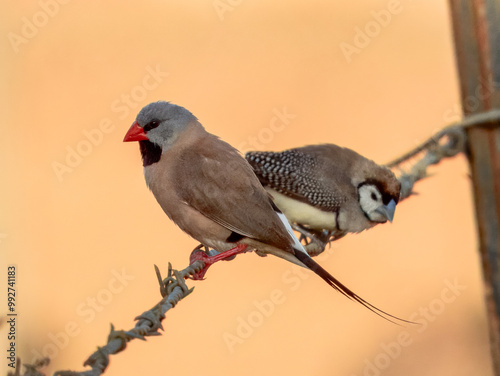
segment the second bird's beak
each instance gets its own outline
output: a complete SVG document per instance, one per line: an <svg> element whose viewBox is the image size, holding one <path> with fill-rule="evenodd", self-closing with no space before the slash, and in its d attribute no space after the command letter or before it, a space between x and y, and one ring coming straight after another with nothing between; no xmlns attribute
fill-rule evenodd
<svg viewBox="0 0 500 376"><path fill-rule="evenodd" d="M148 140L148 138L142 127L135 121L127 132L125 136L123 141L126 142L137 141Z"/></svg>
<svg viewBox="0 0 500 376"><path fill-rule="evenodd" d="M393 198L387 205L386 205L381 206L375 210L377 212L385 217L392 223L394 217L396 205L396 203Z"/></svg>

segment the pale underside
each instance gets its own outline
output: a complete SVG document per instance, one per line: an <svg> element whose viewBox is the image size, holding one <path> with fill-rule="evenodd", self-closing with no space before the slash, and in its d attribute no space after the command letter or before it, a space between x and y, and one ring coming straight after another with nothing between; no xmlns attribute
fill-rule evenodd
<svg viewBox="0 0 500 376"><path fill-rule="evenodd" d="M266 189L271 195L275 203L286 216L290 222L306 224L312 229L323 230L333 230L337 229L337 214L334 212L330 212L324 211L303 202L295 200L272 189L266 187Z"/></svg>

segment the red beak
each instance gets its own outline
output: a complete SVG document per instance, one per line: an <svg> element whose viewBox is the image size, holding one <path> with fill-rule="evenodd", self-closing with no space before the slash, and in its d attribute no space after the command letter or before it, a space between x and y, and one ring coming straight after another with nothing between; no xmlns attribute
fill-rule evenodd
<svg viewBox="0 0 500 376"><path fill-rule="evenodd" d="M139 126L139 124L135 121L130 128L126 134L123 141L126 142L148 140L148 138L143 128Z"/></svg>

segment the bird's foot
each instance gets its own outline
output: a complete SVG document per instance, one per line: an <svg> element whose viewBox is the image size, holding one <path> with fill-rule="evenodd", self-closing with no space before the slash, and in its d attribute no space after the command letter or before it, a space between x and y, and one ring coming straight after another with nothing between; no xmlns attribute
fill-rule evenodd
<svg viewBox="0 0 500 376"><path fill-rule="evenodd" d="M313 241L308 244L304 245L304 248L309 255L309 256L313 257L317 256L322 253L325 249L325 244L317 244L319 243Z"/></svg>
<svg viewBox="0 0 500 376"><path fill-rule="evenodd" d="M329 233L327 230L321 231L308 228L300 224L293 223L292 228L300 234L299 241L302 242L308 254L312 257L316 256L322 253L328 243L327 238L329 237Z"/></svg>
<svg viewBox="0 0 500 376"><path fill-rule="evenodd" d="M222 260L226 260L232 258L238 254L247 252L247 245L242 244L238 244L237 246L229 250L211 256L209 255L198 247L191 253L190 258L190 265L197 261L202 261L205 265L202 270L197 273L193 274L191 278L194 280L203 280L205 274L210 266L216 262Z"/></svg>

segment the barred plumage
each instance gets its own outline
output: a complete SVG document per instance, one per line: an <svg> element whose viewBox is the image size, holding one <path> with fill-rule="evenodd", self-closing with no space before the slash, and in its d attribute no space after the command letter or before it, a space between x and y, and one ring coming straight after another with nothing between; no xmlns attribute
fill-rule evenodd
<svg viewBox="0 0 500 376"><path fill-rule="evenodd" d="M384 166L380 166L350 149L331 144L320 144L287 150L280 152L248 152L245 156L262 184L274 198L277 205L291 221L319 230L324 229L343 232L358 232L369 228L378 223L392 220L395 205L399 200L400 183L392 172Z"/></svg>
<svg viewBox="0 0 500 376"><path fill-rule="evenodd" d="M332 185L327 184L327 180L321 175L316 172L322 162L314 156L303 153L295 149L279 152L250 152L245 155L247 159L254 169L262 184L271 188L281 193L300 200L327 211L336 211L346 199L338 194L339 192L334 191Z"/></svg>

